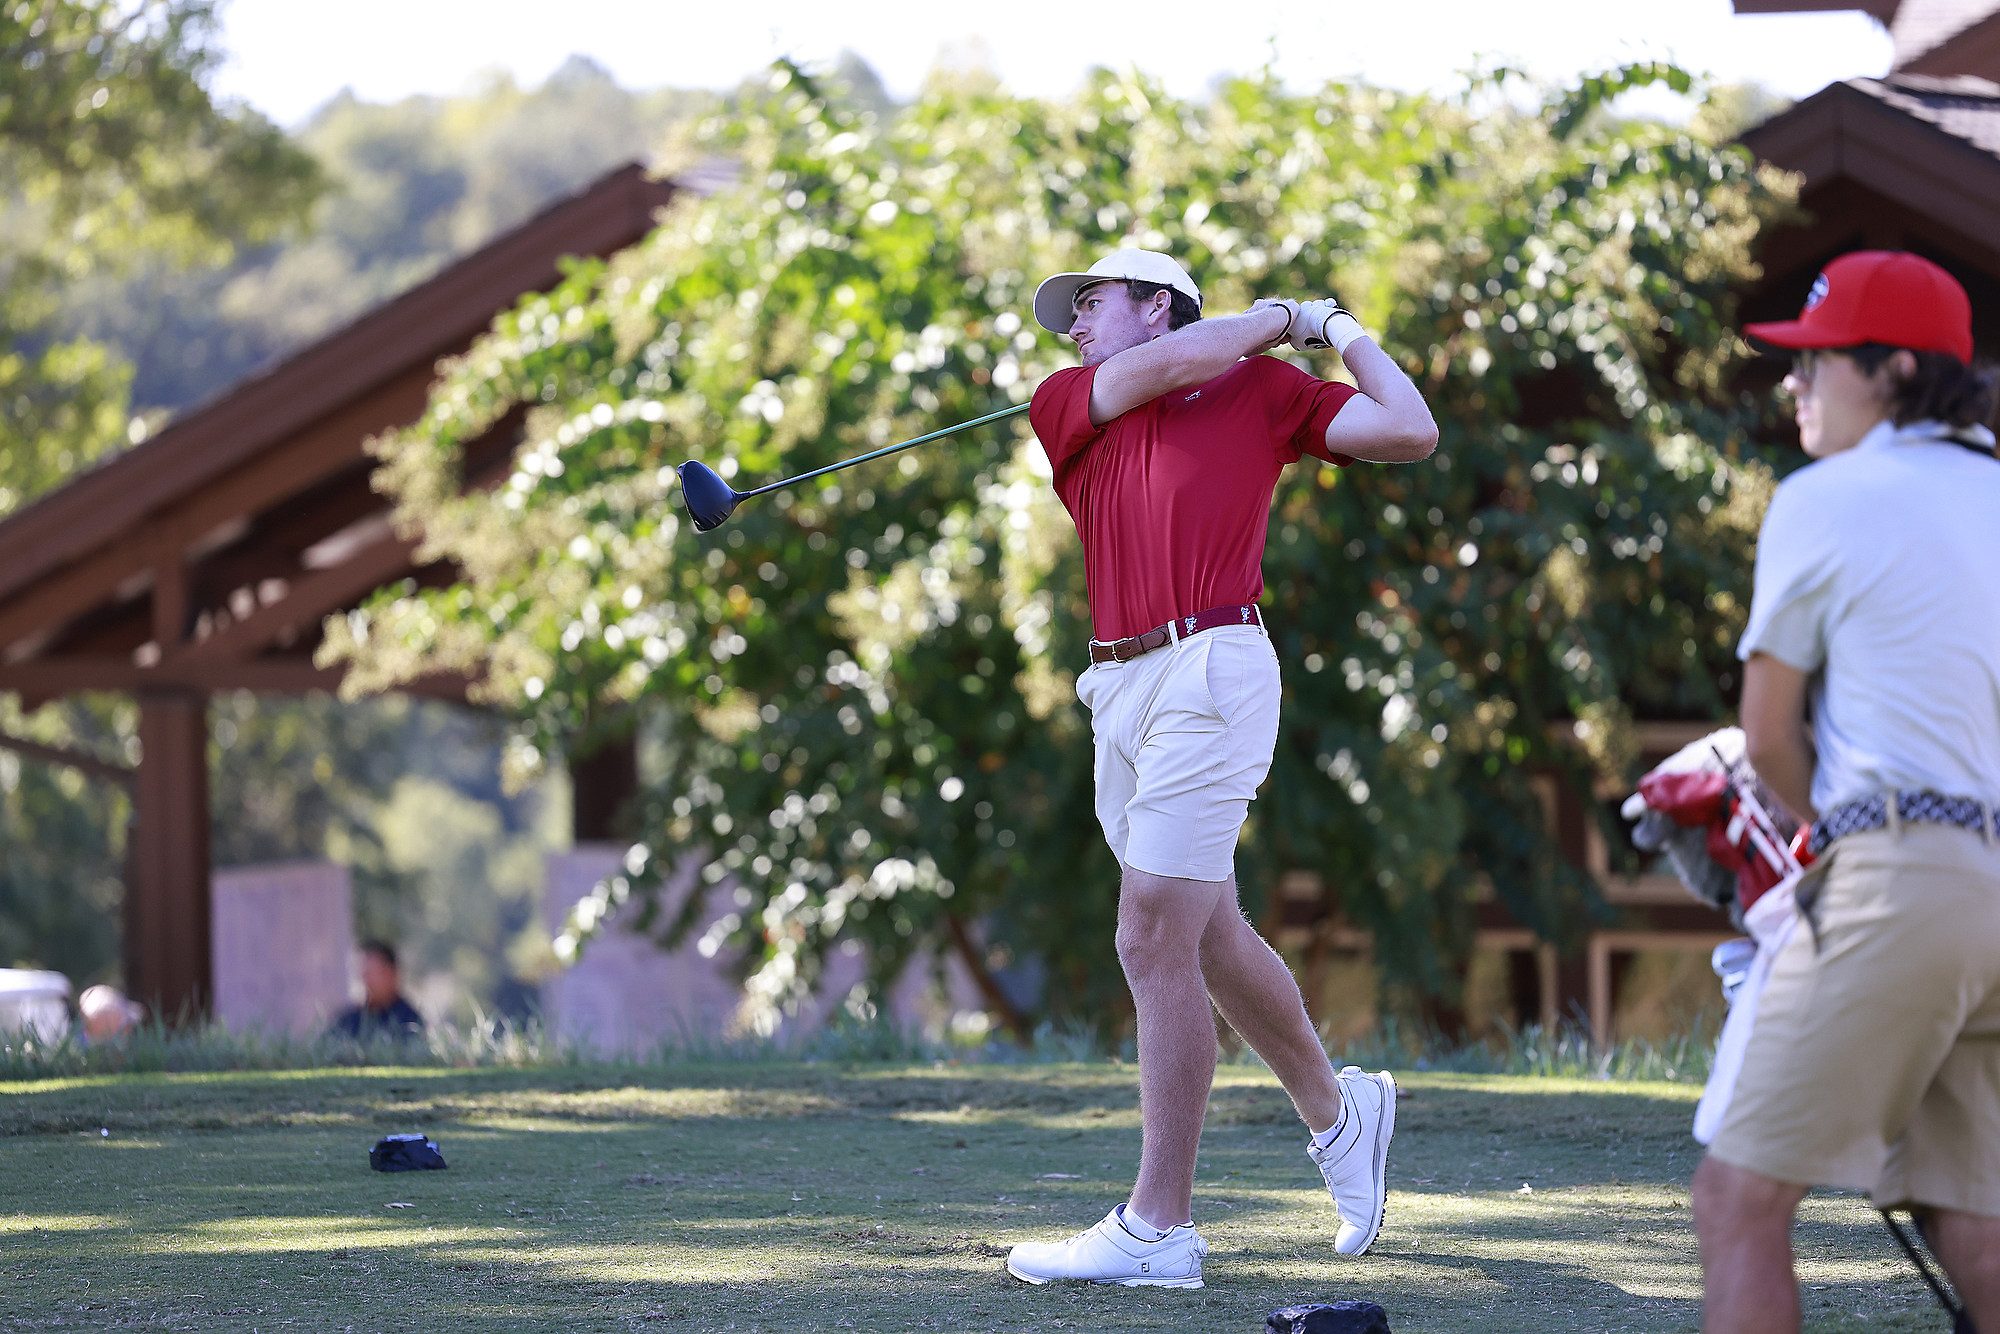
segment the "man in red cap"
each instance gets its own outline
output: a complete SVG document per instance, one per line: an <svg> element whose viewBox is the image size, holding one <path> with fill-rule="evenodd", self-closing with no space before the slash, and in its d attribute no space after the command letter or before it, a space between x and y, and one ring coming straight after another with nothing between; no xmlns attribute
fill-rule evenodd
<svg viewBox="0 0 2000 1334"><path fill-rule="evenodd" d="M1241 915L1232 856L1250 802L1269 769L1279 723L1279 666L1257 606L1270 504L1281 469L1308 454L1330 463L1415 461L1433 451L1438 431L1415 385L1335 302L1261 301L1243 314L1202 320L1200 289L1173 258L1131 248L1041 284L1034 308L1042 325L1075 339L1083 365L1052 374L1036 391L1030 417L1082 540L1093 629L1090 665L1076 685L1095 730L1097 814L1122 868L1116 947L1136 1005L1143 1137L1139 1176L1129 1201L1069 1241L1016 1245L1007 1266L1017 1278L1199 1288L1205 1247L1190 1214L1195 1157L1217 1055L1212 1004L1279 1077L1312 1134L1307 1149L1338 1210L1335 1251L1356 1256L1372 1245L1382 1222L1396 1094L1391 1076L1331 1067L1288 968ZM1295 349L1337 349L1360 389L1325 381L1261 353L1289 339Z"/></svg>
<svg viewBox="0 0 2000 1334"><path fill-rule="evenodd" d="M1997 399L1993 378L1974 369L1969 300L1950 274L1914 254L1876 251L1848 254L1827 265L1797 321L1747 325L1749 335L1799 353L1786 382L1810 464L1779 485L1760 534L1751 614L1739 651L1746 664L1741 716L1755 770L1801 820L1813 821L1817 862L1796 890L1803 919L1775 955L1734 1090L1691 1188L1705 1277L1704 1327L1710 1334L1797 1330L1801 1318L1789 1227L1810 1185L1869 1190L1878 1207L1914 1209L1979 1329L2000 1331L2000 763L2000 465L1988 425Z"/></svg>

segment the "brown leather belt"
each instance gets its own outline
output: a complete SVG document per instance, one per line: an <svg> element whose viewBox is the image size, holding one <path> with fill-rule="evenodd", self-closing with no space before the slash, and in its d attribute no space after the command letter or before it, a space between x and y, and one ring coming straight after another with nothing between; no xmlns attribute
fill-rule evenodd
<svg viewBox="0 0 2000 1334"><path fill-rule="evenodd" d="M1227 625L1254 624L1262 627L1264 623L1258 608L1251 604L1233 604L1211 608L1131 637L1109 642L1091 640L1089 650L1092 663L1125 662L1198 632Z"/></svg>

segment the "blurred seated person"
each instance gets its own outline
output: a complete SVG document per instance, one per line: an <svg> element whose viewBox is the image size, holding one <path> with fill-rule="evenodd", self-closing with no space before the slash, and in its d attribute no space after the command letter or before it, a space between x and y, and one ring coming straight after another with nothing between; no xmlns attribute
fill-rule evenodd
<svg viewBox="0 0 2000 1334"><path fill-rule="evenodd" d="M396 954L392 946L380 940L367 940L358 949L363 995L362 1003L346 1010L336 1018L330 1030L332 1034L362 1040L385 1036L401 1039L422 1036L425 1021L400 993L400 977Z"/></svg>
<svg viewBox="0 0 2000 1334"><path fill-rule="evenodd" d="M120 1039L135 1030L145 1019L145 1008L129 999L116 987L100 984L86 988L77 999L85 1041L92 1044Z"/></svg>

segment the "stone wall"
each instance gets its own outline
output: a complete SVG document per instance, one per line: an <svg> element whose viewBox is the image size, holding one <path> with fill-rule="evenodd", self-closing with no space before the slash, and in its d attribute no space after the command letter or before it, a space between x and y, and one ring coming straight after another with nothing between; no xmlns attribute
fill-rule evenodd
<svg viewBox="0 0 2000 1334"><path fill-rule="evenodd" d="M323 1031L334 1016L350 1003L350 973L353 948L351 887L347 867L327 862L298 862L221 868L213 874L212 927L216 1019L231 1031L309 1037Z"/></svg>

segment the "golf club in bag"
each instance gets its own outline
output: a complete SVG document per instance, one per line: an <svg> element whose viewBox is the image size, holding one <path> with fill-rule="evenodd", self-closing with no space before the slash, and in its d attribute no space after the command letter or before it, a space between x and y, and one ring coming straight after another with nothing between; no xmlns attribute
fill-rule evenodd
<svg viewBox="0 0 2000 1334"><path fill-rule="evenodd" d="M677 468L684 503L698 533L710 531L724 523L743 500L868 461L884 457L950 435L1026 412L1030 405L1023 403L896 444L744 492L735 491L714 470L697 461L686 461Z"/></svg>

